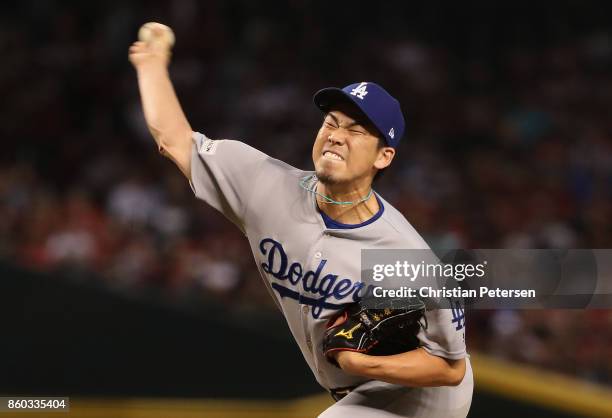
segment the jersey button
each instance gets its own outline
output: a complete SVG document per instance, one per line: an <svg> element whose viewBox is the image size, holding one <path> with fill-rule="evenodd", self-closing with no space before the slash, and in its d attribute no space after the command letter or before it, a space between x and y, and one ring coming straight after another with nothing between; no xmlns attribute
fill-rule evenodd
<svg viewBox="0 0 612 418"><path fill-rule="evenodd" d="M316 252L314 255L314 257L318 259L322 257L322 253L320 252Z"/></svg>
<svg viewBox="0 0 612 418"><path fill-rule="evenodd" d="M303 307L302 305L302 311L304 314L308 314L309 312L309 307L308 305L304 305Z"/></svg>

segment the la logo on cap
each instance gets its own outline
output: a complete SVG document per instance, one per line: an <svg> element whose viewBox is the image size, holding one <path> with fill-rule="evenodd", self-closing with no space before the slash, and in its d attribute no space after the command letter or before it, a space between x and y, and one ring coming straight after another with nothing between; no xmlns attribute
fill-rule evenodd
<svg viewBox="0 0 612 418"><path fill-rule="evenodd" d="M358 86L351 90L350 94L359 98L363 100L366 95L368 94L367 89L367 82L361 82Z"/></svg>

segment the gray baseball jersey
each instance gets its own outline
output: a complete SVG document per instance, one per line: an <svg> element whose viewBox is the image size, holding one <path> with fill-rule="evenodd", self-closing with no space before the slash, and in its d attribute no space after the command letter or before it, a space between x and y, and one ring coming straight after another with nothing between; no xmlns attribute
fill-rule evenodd
<svg viewBox="0 0 612 418"><path fill-rule="evenodd" d="M199 133L194 133L191 163L191 186L196 196L224 214L247 236L254 258L264 282L284 315L291 331L317 381L326 389L355 386L368 382L367 378L347 374L327 361L322 352L321 345L327 322L349 303L353 303L368 290L360 278L361 249L428 249L426 242L399 212L377 195L383 209L380 215L356 228L328 228L318 210L315 195L300 186L300 181L312 172L300 170L273 158L239 141L210 139ZM343 416L332 411L352 401L359 404L364 392L371 386L375 392L381 392L380 387L397 388L391 392L401 400L412 399L411 404L418 405L432 401L439 415L416 414L414 407L410 413L384 416L466 416L454 413L461 406L469 405L472 393L471 369L458 387L431 388L405 388L381 382L370 382L360 387L361 395L355 391L324 413L324 417ZM432 354L450 359L466 358L463 322L458 327L448 308L426 312L428 328L417 335L424 349Z"/></svg>

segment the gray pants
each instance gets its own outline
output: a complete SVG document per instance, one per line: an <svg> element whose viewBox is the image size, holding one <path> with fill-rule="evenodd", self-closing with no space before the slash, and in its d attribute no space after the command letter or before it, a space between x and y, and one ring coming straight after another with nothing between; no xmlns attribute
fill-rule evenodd
<svg viewBox="0 0 612 418"><path fill-rule="evenodd" d="M385 383L380 381L373 381L363 384L319 415L319 418L422 418L466 418L471 404L473 388L473 376L470 361L466 357L466 371L465 376L461 384L455 387L439 387L413 388Z"/></svg>

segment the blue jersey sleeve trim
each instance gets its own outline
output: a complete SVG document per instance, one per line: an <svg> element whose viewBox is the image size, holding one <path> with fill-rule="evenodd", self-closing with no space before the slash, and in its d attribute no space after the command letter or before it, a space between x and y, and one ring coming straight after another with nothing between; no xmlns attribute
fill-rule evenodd
<svg viewBox="0 0 612 418"><path fill-rule="evenodd" d="M384 206L382 202L376 194L375 195L377 200L380 208L378 212L373 216L369 219L361 223L357 224L346 224L338 222L331 218L317 207L318 210L325 224L326 228L331 229L353 229L362 227L368 225L372 223L382 216L384 210Z"/></svg>

